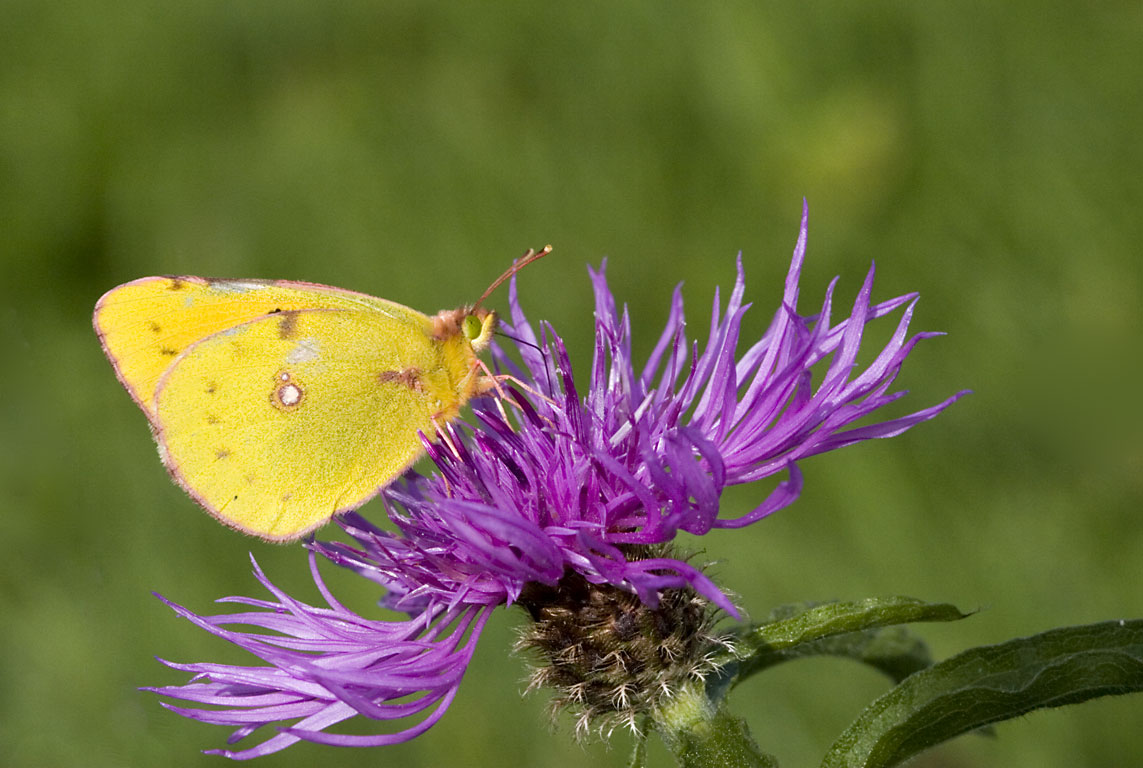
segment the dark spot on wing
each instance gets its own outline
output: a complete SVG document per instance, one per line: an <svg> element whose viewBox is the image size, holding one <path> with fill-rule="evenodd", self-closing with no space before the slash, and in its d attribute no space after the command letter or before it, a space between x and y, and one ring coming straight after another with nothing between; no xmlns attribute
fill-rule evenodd
<svg viewBox="0 0 1143 768"><path fill-rule="evenodd" d="M216 451L216 459L219 460L225 459L231 455L231 451L226 448L221 448Z"/></svg>
<svg viewBox="0 0 1143 768"><path fill-rule="evenodd" d="M160 355L172 357L178 355L178 350L168 347L163 347L160 350Z"/></svg>
<svg viewBox="0 0 1143 768"><path fill-rule="evenodd" d="M186 285L186 282L178 278L171 278L168 286L168 290L173 291L179 291L185 289Z"/></svg>
<svg viewBox="0 0 1143 768"><path fill-rule="evenodd" d="M156 321L151 321L148 326L150 331L156 334L161 334L162 328Z"/></svg>
<svg viewBox="0 0 1143 768"><path fill-rule="evenodd" d="M382 383L397 383L402 384L414 391L421 391L422 387L420 379L420 370L414 367L410 367L401 371L383 371L378 374L378 381Z"/></svg>
<svg viewBox="0 0 1143 768"><path fill-rule="evenodd" d="M298 319L296 311L281 312L281 318L279 321L279 338L284 339L290 339L296 336ZM275 310L275 312L280 312L280 310Z"/></svg>
<svg viewBox="0 0 1143 768"><path fill-rule="evenodd" d="M208 381L205 388L205 392L212 395L216 393L218 389L218 384L214 381Z"/></svg>

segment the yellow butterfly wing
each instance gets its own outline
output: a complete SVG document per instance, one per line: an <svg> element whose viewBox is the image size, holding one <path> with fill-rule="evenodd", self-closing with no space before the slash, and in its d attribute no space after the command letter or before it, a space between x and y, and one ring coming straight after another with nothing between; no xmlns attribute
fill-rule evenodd
<svg viewBox="0 0 1143 768"><path fill-rule="evenodd" d="M197 277L147 277L124 284L106 293L96 305L93 322L106 354L111 361L121 382L152 421L155 416L153 400L159 380L179 355L194 343L213 334L273 312L313 308L371 309L396 318L415 322L421 315L401 305L363 294L316 284L284 281L222 280Z"/></svg>
<svg viewBox="0 0 1143 768"><path fill-rule="evenodd" d="M357 507L405 470L423 452L417 430L434 437L435 425L454 417L468 395L461 382L474 366L475 354L466 339L435 339L430 318L397 304L401 318L372 308L284 310L230 327L186 347L159 380L153 400L155 429L164 461L173 477L198 501L224 523L270 540L290 540L309 532L340 511Z"/></svg>

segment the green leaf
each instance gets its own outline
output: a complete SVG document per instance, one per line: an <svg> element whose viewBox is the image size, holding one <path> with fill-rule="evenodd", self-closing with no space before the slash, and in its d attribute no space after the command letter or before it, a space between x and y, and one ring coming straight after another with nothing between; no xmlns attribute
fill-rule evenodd
<svg viewBox="0 0 1143 768"><path fill-rule="evenodd" d="M822 768L888 768L926 749L966 732L1038 709L1076 703L1100 696L1143 691L1143 619L1056 629L1035 636L969 650L911 676L869 706L829 750Z"/></svg>
<svg viewBox="0 0 1143 768"><path fill-rule="evenodd" d="M759 666L753 672L780 662L811 656L834 656L852 659L877 669L892 679L895 683L933 663L926 643L905 627L896 626L848 633L824 638L775 652L771 659L762 659Z"/></svg>
<svg viewBox="0 0 1143 768"><path fill-rule="evenodd" d="M931 661L927 648L921 640L896 625L917 622L958 620L968 616L950 604L928 603L905 596L855 601L784 607L775 611L767 622L740 630L733 642L734 648L714 660L721 672L708 679L708 696L717 701L727 691L753 674L780 663L802 657L820 655L842 656L870 664L897 681L929 665Z"/></svg>

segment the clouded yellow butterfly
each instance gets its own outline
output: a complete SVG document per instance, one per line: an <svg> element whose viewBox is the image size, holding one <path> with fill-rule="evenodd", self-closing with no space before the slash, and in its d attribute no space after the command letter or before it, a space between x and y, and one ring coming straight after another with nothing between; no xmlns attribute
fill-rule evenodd
<svg viewBox="0 0 1143 768"><path fill-rule="evenodd" d="M490 293L522 266L547 254L551 248L528 252L489 287L476 304L428 316L400 304L356 292L305 282L213 279L194 277L147 277L113 288L98 301L92 322L119 379L148 418L164 464L177 483L222 523L268 540L286 541L302 537L342 511L355 509L404 472L424 451L418 431L434 439L438 428L456 417L467 400L495 386L477 357L495 331L496 315L480 306Z"/></svg>

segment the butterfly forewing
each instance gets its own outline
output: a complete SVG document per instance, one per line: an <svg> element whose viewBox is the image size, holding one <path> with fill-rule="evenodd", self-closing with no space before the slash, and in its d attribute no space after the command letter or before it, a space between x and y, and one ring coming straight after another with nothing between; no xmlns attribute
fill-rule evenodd
<svg viewBox="0 0 1143 768"><path fill-rule="evenodd" d="M118 377L147 415L154 421L154 394L162 375L190 345L216 333L268 314L289 310L322 308L365 309L398 319L414 319L424 316L401 305L363 294L315 284L283 281L225 280L196 277L147 277L124 284L110 291L100 299L95 308L94 324L106 354L113 363Z"/></svg>

